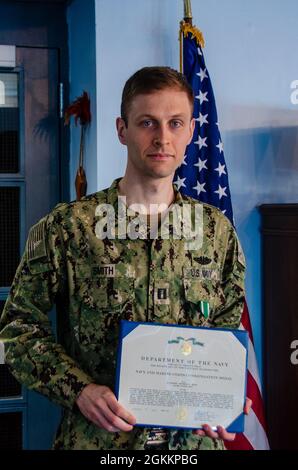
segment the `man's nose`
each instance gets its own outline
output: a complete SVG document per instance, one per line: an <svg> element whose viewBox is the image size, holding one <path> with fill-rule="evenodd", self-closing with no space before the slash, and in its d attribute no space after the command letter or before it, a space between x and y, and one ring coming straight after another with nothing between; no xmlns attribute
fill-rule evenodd
<svg viewBox="0 0 298 470"><path fill-rule="evenodd" d="M169 132L166 126L167 125L159 125L158 128L157 128L153 138L153 142L155 146L160 147L169 144Z"/></svg>

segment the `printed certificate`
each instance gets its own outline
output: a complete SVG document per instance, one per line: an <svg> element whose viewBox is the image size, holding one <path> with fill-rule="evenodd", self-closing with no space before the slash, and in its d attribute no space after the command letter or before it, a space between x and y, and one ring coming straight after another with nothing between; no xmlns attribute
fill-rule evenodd
<svg viewBox="0 0 298 470"><path fill-rule="evenodd" d="M156 323L144 323L122 321L118 352L116 384L116 395L120 403L136 416L137 426L200 429L203 424L208 424L214 428L218 425L225 427L229 432L244 432L244 417L243 408L245 403L248 335L246 331L194 327L178 325L164 325Z"/></svg>

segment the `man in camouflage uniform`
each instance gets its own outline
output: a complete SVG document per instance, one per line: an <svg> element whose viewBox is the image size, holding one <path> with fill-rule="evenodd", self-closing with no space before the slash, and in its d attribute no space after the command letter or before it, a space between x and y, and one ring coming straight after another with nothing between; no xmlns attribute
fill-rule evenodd
<svg viewBox="0 0 298 470"><path fill-rule="evenodd" d="M142 69L129 79L123 91L121 117L116 120L119 141L128 147L128 161L124 177L116 179L110 187L74 202L60 204L30 230L25 252L17 271L0 323L0 339L5 349L5 360L15 377L26 386L47 396L65 409L54 445L54 449L143 449L160 440L164 449L224 449L223 439L233 437L220 427L216 433L207 425L201 431L147 429L134 427L135 418L118 403L114 394L116 353L120 319L200 326L238 328L244 301L244 260L236 234L228 219L217 209L182 195L172 183L175 170L181 164L186 146L191 140L195 123L192 117L193 93L183 76L169 68L157 67ZM194 212L195 205L200 207L201 220L199 244L191 245L191 239L184 236L185 220L181 217L174 220L170 210L174 205L179 208L186 204ZM134 203L148 210L138 237L124 236L128 226L134 231L135 214L127 213L125 227L119 219L119 211L123 205L119 196L126 197L126 207ZM154 238L148 228L154 218L148 204L162 204L168 209L159 211ZM54 338L47 315L55 302L57 307L58 341ZM107 220L115 223L103 238L101 229ZM169 237L160 236L167 222ZM210 308L208 316L202 310L202 302Z"/></svg>

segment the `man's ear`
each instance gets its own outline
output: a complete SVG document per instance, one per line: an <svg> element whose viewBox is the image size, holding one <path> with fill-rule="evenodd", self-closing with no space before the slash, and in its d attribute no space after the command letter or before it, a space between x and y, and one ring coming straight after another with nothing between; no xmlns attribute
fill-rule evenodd
<svg viewBox="0 0 298 470"><path fill-rule="evenodd" d="M116 125L119 141L124 145L126 145L126 134L127 128L124 120L120 117L119 116L116 120Z"/></svg>
<svg viewBox="0 0 298 470"><path fill-rule="evenodd" d="M193 117L190 122L190 134L191 132L190 138L187 144L188 145L190 144L192 140L195 127L196 123L195 119Z"/></svg>

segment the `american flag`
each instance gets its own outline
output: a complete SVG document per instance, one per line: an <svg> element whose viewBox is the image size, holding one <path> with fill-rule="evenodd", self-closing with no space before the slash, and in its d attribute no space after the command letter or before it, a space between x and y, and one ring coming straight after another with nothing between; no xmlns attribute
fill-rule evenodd
<svg viewBox="0 0 298 470"><path fill-rule="evenodd" d="M183 51L183 71L195 94L194 115L196 126L192 142L187 148L183 163L177 170L174 179L175 184L181 192L202 201L213 205L220 209L229 219L233 224L233 216L227 169L224 157L223 145L219 129L216 106L210 78L206 67L202 50L202 33L196 28L188 23L181 22L181 36ZM245 302L240 328L248 330L250 340L248 358L247 395L253 402L252 408L245 421L245 429L243 434L237 434L235 441L225 443L227 448L231 450L265 450L269 449L266 431L261 392L257 365L253 343L253 339L248 310Z"/></svg>

